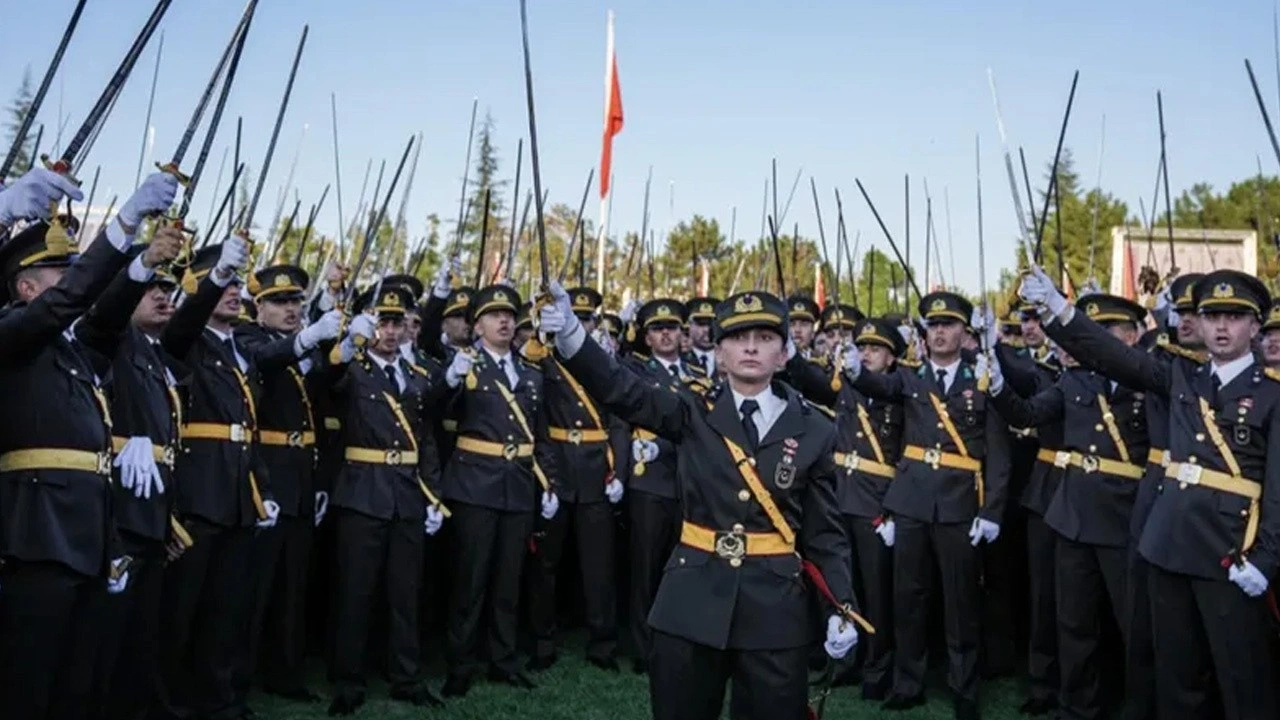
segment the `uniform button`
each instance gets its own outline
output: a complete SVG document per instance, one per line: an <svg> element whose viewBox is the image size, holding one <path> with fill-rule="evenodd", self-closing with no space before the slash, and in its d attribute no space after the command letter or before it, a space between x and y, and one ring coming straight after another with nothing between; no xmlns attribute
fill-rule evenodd
<svg viewBox="0 0 1280 720"><path fill-rule="evenodd" d="M1239 514L1243 517L1247 517L1248 515L1248 511L1246 510L1241 510Z"/></svg>
<svg viewBox="0 0 1280 720"><path fill-rule="evenodd" d="M1202 433L1197 433L1195 436L1195 440L1198 442L1203 442L1205 439L1205 435Z"/></svg>
<svg viewBox="0 0 1280 720"><path fill-rule="evenodd" d="M864 436L864 433L860 431L856 433L856 437L861 438Z"/></svg>
<svg viewBox="0 0 1280 720"><path fill-rule="evenodd" d="M744 526L740 523L737 523L732 526L732 532L739 534L744 532L745 530Z"/></svg>
<svg viewBox="0 0 1280 720"><path fill-rule="evenodd" d="M508 416L508 420L514 420L514 416L513 414L509 414Z"/></svg>
<svg viewBox="0 0 1280 720"><path fill-rule="evenodd" d="M944 429L944 424L940 422L936 424L936 427L939 429Z"/></svg>
<svg viewBox="0 0 1280 720"><path fill-rule="evenodd" d="M678 559L678 564L683 565L686 563L686 559L682 557Z"/></svg>
<svg viewBox="0 0 1280 720"><path fill-rule="evenodd" d="M751 496L750 492L746 489L739 491L738 495L738 499L743 502L746 502L750 500Z"/></svg>
<svg viewBox="0 0 1280 720"><path fill-rule="evenodd" d="M399 447L400 444L398 440L397 441L393 441L393 447Z"/></svg>
<svg viewBox="0 0 1280 720"><path fill-rule="evenodd" d="M1089 448L1089 453L1093 453L1097 452L1097 449L1096 445L1090 445Z"/></svg>
<svg viewBox="0 0 1280 720"><path fill-rule="evenodd" d="M583 424L581 420L576 420L575 423L575 427L579 427L578 428L582 427L582 423Z"/></svg>
<svg viewBox="0 0 1280 720"><path fill-rule="evenodd" d="M750 466L755 467L757 463L755 458L748 458L748 462Z"/></svg>
<svg viewBox="0 0 1280 720"><path fill-rule="evenodd" d="M578 401L577 404L578 407L584 407L584 403L580 401Z"/></svg>
<svg viewBox="0 0 1280 720"><path fill-rule="evenodd" d="M729 563L733 568L737 568L741 566L742 562L741 558L734 557L730 559Z"/></svg>
<svg viewBox="0 0 1280 720"><path fill-rule="evenodd" d="M1188 458L1188 461L1193 464L1197 463L1198 462L1197 457L1193 455Z"/></svg>
<svg viewBox="0 0 1280 720"><path fill-rule="evenodd" d="M1095 431L1097 432L1101 432L1104 430L1104 426L1101 424L1096 424L1095 427Z"/></svg>

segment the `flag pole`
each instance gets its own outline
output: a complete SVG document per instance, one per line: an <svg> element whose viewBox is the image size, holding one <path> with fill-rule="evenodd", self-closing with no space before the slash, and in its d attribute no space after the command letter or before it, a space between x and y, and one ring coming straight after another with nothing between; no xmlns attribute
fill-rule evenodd
<svg viewBox="0 0 1280 720"><path fill-rule="evenodd" d="M597 239L597 263L596 286L598 292L604 295L605 269L605 247L608 234L613 173L611 165L613 136L621 130L623 122L620 92L616 75L616 66L614 36L614 14L611 9L607 15L607 30L603 141L600 168L600 220Z"/></svg>

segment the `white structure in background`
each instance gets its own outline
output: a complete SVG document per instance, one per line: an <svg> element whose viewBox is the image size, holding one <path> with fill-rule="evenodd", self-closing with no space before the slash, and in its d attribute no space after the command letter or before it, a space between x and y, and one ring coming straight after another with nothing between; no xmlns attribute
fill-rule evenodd
<svg viewBox="0 0 1280 720"><path fill-rule="evenodd" d="M1257 231L1251 230L1214 230L1183 228L1174 228L1173 257L1171 263L1168 231L1163 227L1156 228L1149 236L1145 228L1118 226L1112 228L1111 275L1108 292L1133 299L1139 299L1138 276L1144 266L1153 266L1162 279L1168 274L1171 267L1177 267L1180 273L1207 273L1217 269L1232 269L1256 276L1258 271L1257 259L1258 245Z"/></svg>

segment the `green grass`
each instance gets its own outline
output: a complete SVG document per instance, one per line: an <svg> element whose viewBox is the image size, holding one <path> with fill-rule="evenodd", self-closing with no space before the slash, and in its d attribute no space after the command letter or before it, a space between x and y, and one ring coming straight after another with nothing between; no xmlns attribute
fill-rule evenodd
<svg viewBox="0 0 1280 720"><path fill-rule="evenodd" d="M433 710L417 708L389 700L385 683L371 678L367 703L352 717L373 720L397 720L411 718L447 718L451 720L500 720L506 718L536 718L540 720L647 720L650 716L647 677L632 674L625 662L621 674L603 672L586 663L578 649L566 647L560 662L552 670L534 676L539 688L530 692L479 681L465 698L449 700L444 708ZM930 689L930 703L907 713L882 711L878 703L862 702L858 687L836 688L827 702L825 717L830 720L848 719L871 720L940 720L952 718L951 697L943 684ZM313 673L313 690L327 697L321 703L302 705L259 694L252 699L252 706L263 720L304 720L326 718L329 688L323 685L323 671ZM1016 680L983 683L982 712L984 720L1015 720L1022 695ZM432 685L438 692L441 682L439 667L433 669Z"/></svg>

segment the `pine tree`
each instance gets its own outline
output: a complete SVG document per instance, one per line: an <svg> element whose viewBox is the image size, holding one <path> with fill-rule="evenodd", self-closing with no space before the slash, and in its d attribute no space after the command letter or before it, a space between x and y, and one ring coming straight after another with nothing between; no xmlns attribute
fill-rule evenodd
<svg viewBox="0 0 1280 720"><path fill-rule="evenodd" d="M7 147L13 147L19 129L31 108L34 94L29 66L24 72L19 88L7 111L8 119L5 125L6 131ZM9 174L8 178L0 178L6 182L21 175L30 169L33 159L30 154L34 151L35 137L29 131L27 136L19 148Z"/></svg>
<svg viewBox="0 0 1280 720"><path fill-rule="evenodd" d="M484 222L486 191L490 195L488 231L485 246L486 255L492 256L493 251L502 246L503 228L506 221L505 189L509 181L498 177L500 166L497 148L494 142L495 122L491 114L487 111L480 128L474 152L475 156L472 174L468 186L470 193L470 212L466 219L463 234L463 245L467 252L478 252L480 235Z"/></svg>

